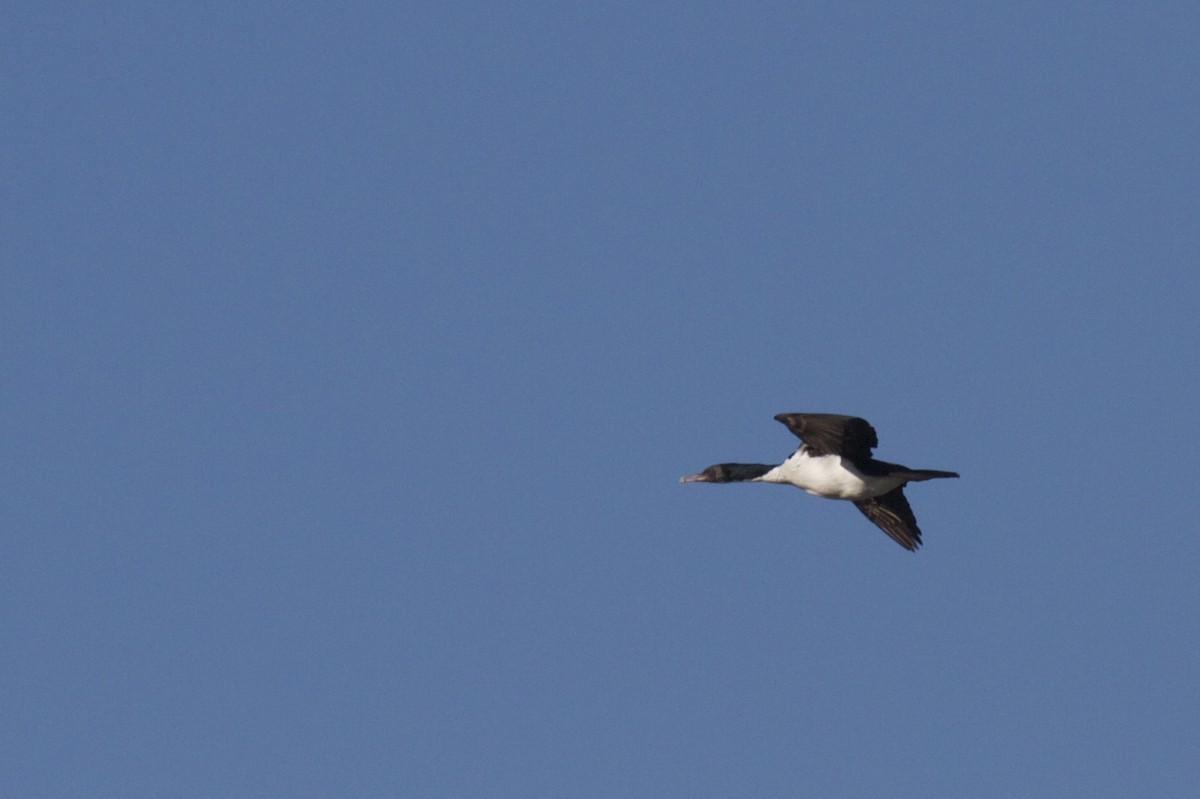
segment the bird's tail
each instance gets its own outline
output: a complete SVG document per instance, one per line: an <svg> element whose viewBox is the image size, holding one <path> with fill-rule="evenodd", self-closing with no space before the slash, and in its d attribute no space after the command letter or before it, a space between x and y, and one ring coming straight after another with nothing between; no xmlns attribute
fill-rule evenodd
<svg viewBox="0 0 1200 799"><path fill-rule="evenodd" d="M938 478L957 478L961 475L955 472L924 469L910 469L905 473L909 481L921 481Z"/></svg>

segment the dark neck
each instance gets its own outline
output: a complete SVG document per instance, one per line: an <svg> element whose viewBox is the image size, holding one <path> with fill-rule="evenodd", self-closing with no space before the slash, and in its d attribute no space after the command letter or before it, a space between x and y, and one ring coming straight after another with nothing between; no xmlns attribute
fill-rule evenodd
<svg viewBox="0 0 1200 799"><path fill-rule="evenodd" d="M763 464L724 463L719 465L721 469L721 478L715 482L729 482L750 481L762 476L775 467L771 465Z"/></svg>

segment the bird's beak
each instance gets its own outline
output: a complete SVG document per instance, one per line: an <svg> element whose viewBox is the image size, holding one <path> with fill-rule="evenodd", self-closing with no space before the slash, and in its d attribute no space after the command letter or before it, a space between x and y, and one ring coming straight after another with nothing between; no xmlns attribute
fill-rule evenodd
<svg viewBox="0 0 1200 799"><path fill-rule="evenodd" d="M696 482L707 482L708 480L707 476L703 473L685 476L684 476L679 479L679 483Z"/></svg>

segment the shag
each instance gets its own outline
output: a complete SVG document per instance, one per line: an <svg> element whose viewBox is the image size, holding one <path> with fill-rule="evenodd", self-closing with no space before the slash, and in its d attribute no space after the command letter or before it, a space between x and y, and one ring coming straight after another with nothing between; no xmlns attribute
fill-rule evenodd
<svg viewBox="0 0 1200 799"><path fill-rule="evenodd" d="M781 413L774 417L801 439L801 446L780 465L732 463L715 464L694 475L682 477L679 482L704 482L719 483L747 481L791 484L816 496L852 501L865 516L904 548L914 552L921 544L921 532L903 490L905 483L939 478L958 478L955 472L912 468L873 459L871 452L878 444L876 432L866 420L853 416L818 413Z"/></svg>

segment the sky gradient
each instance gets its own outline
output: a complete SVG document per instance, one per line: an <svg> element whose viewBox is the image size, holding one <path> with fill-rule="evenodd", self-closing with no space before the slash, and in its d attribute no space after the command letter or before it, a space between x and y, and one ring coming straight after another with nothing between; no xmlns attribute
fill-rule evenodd
<svg viewBox="0 0 1200 799"><path fill-rule="evenodd" d="M1194 4L562 3L104 5L17 2L2 35L0 354L0 717L0 795L27 797L870 797L1189 797L1200 782L1200 544L1194 451L1200 334L1200 12ZM925 547L906 553L853 509L779 485L678 485L677 478L719 461L779 462L797 442L772 416L783 411L861 414L879 430L878 458L963 474L909 488Z"/></svg>

